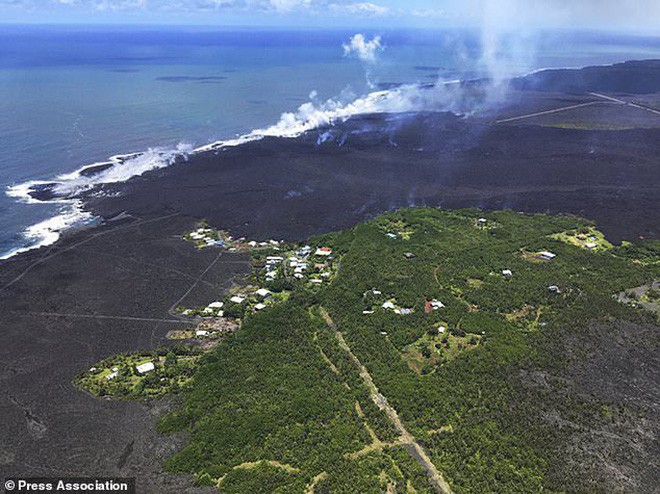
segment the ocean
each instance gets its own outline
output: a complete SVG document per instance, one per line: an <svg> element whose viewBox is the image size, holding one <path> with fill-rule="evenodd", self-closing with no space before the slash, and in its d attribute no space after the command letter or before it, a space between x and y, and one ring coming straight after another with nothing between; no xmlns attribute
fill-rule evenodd
<svg viewBox="0 0 660 494"><path fill-rule="evenodd" d="M96 182L78 171L91 164L108 162L110 157L135 153L142 155L114 159L116 165L103 174L104 181L119 181L169 163L173 158L215 142L239 144L236 138L252 134L291 135L324 122L328 114L344 117L378 107L393 111L410 109L381 103L391 89L401 84L418 85L486 76L478 31L363 31L366 41L380 35L382 48L375 51L375 60L346 53L343 47L357 31L223 29L206 27L18 26L2 25L0 29L0 189L0 258L7 258L24 250L54 243L64 229L95 221L70 200L38 201L25 194L29 187L55 181L67 187L89 186ZM558 34L542 33L526 38L514 57L504 56L499 62L507 76L544 68L608 64L633 59L660 58L660 38L563 32Z"/></svg>

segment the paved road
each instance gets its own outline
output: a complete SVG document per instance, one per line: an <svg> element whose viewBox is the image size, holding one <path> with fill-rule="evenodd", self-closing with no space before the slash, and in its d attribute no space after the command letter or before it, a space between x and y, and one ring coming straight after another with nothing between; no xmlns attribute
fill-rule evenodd
<svg viewBox="0 0 660 494"><path fill-rule="evenodd" d="M135 321L148 322L169 323L181 325L184 324L195 324L192 322L188 322L180 320L174 319L147 318L143 317L121 316L106 315L84 314L50 312L15 312L16 314L23 315L48 316L67 318L80 318L106 320L116 320Z"/></svg>
<svg viewBox="0 0 660 494"><path fill-rule="evenodd" d="M523 115L499 120L496 121L497 124L510 122L541 116L557 113L569 110L574 109L590 106L598 105L602 105L604 103L601 101L590 101L592 102L583 103L555 109Z"/></svg>
<svg viewBox="0 0 660 494"><path fill-rule="evenodd" d="M591 95L613 102L633 107L647 111L659 116L660 116L660 111L632 102L625 101L617 98L605 95L598 93L592 92Z"/></svg>

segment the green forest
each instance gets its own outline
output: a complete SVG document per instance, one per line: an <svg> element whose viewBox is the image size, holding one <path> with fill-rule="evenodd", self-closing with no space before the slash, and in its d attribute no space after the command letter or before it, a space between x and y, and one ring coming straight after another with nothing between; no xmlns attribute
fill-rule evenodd
<svg viewBox="0 0 660 494"><path fill-rule="evenodd" d="M579 390L572 373L580 348L592 343L594 331L615 331L613 321L657 326L656 314L616 301L614 294L660 279L660 242L610 246L590 222L579 218L470 210L452 211L417 208L392 212L347 230L309 239L310 246L331 246L338 267L331 282L319 288L293 283L288 299L245 317L240 328L207 353L181 394L182 404L162 419L158 427L163 434L184 431L190 436L188 445L165 462L168 472L194 474L198 484L216 486L220 492L299 493L435 492L422 462L411 453L410 440L423 449L455 493L613 492L608 479L591 472L592 464L572 456L576 430L594 430L638 418L644 411ZM405 439L383 406L378 406L360 364L413 438ZM574 239L580 231L598 240L599 248L586 248Z"/></svg>

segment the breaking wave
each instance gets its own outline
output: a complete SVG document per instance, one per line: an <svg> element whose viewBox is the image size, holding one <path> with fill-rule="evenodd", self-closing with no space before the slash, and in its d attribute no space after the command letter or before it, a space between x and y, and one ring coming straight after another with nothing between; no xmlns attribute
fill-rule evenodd
<svg viewBox="0 0 660 494"><path fill-rule="evenodd" d="M63 231L95 220L91 214L85 211L83 203L79 198L80 194L100 185L126 181L133 177L186 160L192 154L218 150L241 145L268 137L295 138L309 131L345 121L354 116L368 114L426 111L448 111L460 114L472 113L484 98L475 91L466 91L465 83L457 80L430 85L403 85L392 89L376 91L357 98L347 93L335 100L318 101L315 91L310 94L310 101L300 106L296 111L282 114L278 122L268 127L255 130L231 140L217 141L197 148L183 143L172 149L154 148L144 152L113 156L108 161L84 166L72 173L61 175L50 181L42 180L30 181L10 186L6 193L19 201L27 203L61 203L62 207L58 216L27 228L23 233L24 245L0 256L0 259L6 259L16 254L52 244L58 240Z"/></svg>

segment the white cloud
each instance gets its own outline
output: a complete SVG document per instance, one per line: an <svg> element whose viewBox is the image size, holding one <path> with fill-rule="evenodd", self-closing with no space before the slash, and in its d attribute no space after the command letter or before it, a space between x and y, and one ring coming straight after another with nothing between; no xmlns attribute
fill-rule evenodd
<svg viewBox="0 0 660 494"><path fill-rule="evenodd" d="M377 52L385 49L381 43L381 36L375 36L372 40L367 40L363 34L358 33L351 37L348 43L343 44L344 55L348 56L352 55L367 63L375 63Z"/></svg>
<svg viewBox="0 0 660 494"><path fill-rule="evenodd" d="M339 4L330 4L330 10L336 12L361 15L365 15L382 16L387 15L391 12L389 8L385 6L381 6L370 2L357 2L359 3Z"/></svg>
<svg viewBox="0 0 660 494"><path fill-rule="evenodd" d="M416 9L411 12L412 15L416 17L429 18L439 18L446 17L447 13L443 10L439 9Z"/></svg>
<svg viewBox="0 0 660 494"><path fill-rule="evenodd" d="M270 0L270 6L278 12L289 12L300 9L306 9L310 7L313 2L310 0Z"/></svg>

